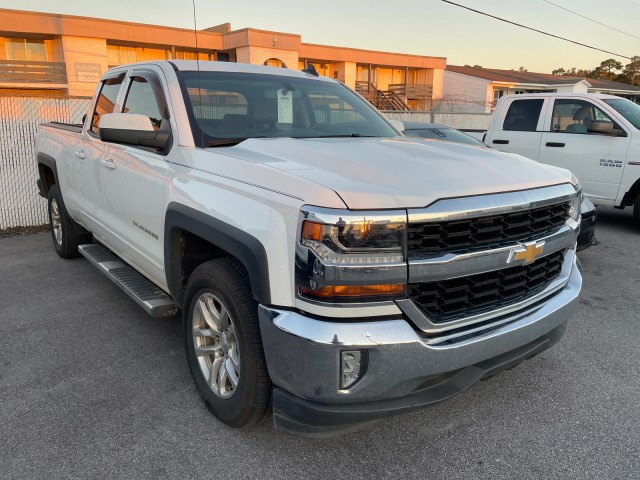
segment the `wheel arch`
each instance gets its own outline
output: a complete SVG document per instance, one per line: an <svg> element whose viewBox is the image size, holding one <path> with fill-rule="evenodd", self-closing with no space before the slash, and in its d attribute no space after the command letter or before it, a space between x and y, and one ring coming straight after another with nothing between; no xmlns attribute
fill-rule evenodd
<svg viewBox="0 0 640 480"><path fill-rule="evenodd" d="M164 249L165 271L169 291L178 305L182 305L187 279L197 264L215 258L231 255L245 267L253 297L259 303L270 304L270 294L268 260L266 250L260 241L246 232L197 210L182 204L173 202L168 205L165 218L164 237ZM206 248L207 252L189 252L188 248Z"/></svg>
<svg viewBox="0 0 640 480"><path fill-rule="evenodd" d="M627 206L633 206L636 200L640 194L640 177L624 195L622 199L620 207L623 208Z"/></svg>
<svg viewBox="0 0 640 480"><path fill-rule="evenodd" d="M54 184L59 184L56 163L54 158L44 153L37 153L38 173L38 183L40 196L47 198L50 186Z"/></svg>

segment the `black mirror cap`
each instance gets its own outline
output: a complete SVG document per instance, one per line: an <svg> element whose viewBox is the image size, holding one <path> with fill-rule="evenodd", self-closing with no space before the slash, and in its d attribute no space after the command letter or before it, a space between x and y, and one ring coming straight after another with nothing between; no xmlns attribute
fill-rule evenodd
<svg viewBox="0 0 640 480"><path fill-rule="evenodd" d="M135 130L104 128L100 128L99 133L100 139L105 142L115 143L140 147L144 147L157 150L161 153L166 155L171 148L172 136L170 131L161 130L157 131Z"/></svg>

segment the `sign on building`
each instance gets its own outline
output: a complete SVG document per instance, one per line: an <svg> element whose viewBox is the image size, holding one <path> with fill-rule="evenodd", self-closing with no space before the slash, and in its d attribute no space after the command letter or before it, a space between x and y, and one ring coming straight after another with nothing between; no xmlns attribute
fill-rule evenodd
<svg viewBox="0 0 640 480"><path fill-rule="evenodd" d="M74 66L76 74L77 81L82 82L88 82L95 83L99 81L102 73L101 69L101 65L96 63L75 63Z"/></svg>

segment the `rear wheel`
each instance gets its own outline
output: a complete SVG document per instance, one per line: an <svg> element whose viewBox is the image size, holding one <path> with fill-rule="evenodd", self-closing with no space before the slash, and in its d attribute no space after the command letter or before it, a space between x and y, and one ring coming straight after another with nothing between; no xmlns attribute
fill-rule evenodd
<svg viewBox="0 0 640 480"><path fill-rule="evenodd" d="M240 428L250 426L260 421L266 413L271 386L266 366L259 329L256 303L253 299L248 285L240 272L242 267L233 260L225 258L206 262L195 269L187 284L183 314L185 348L191 373L206 405L217 418L231 427Z"/></svg>
<svg viewBox="0 0 640 480"><path fill-rule="evenodd" d="M50 229L55 250L61 258L69 259L79 256L78 245L86 243L91 243L92 239L91 234L85 231L70 218L63 203L61 194L57 185L53 184L49 189L48 196L48 209Z"/></svg>

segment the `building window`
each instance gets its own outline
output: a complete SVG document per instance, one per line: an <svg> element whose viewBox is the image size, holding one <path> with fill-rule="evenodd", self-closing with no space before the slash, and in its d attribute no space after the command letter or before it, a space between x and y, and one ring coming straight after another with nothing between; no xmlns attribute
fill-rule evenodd
<svg viewBox="0 0 640 480"><path fill-rule="evenodd" d="M274 58L269 58L269 59L265 61L263 65L272 67L283 68L287 68L285 64L280 59Z"/></svg>
<svg viewBox="0 0 640 480"><path fill-rule="evenodd" d="M163 60L172 58L171 57L169 49L142 47L133 47L118 45L107 45L108 61L109 67L144 61L157 60Z"/></svg>
<svg viewBox="0 0 640 480"><path fill-rule="evenodd" d="M176 52L175 59L182 60L196 60L196 59L200 60L207 61L212 59L212 55L206 52L200 52L185 50L177 50Z"/></svg>
<svg viewBox="0 0 640 480"><path fill-rule="evenodd" d="M17 38L0 38L0 60L29 61L34 61L45 62L49 60L45 40Z"/></svg>

